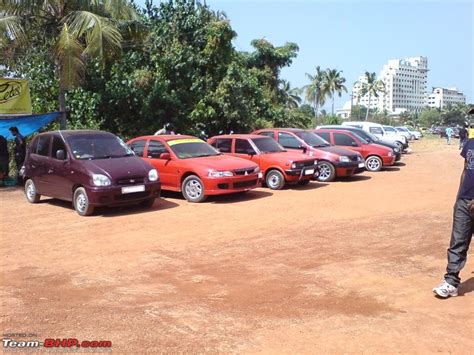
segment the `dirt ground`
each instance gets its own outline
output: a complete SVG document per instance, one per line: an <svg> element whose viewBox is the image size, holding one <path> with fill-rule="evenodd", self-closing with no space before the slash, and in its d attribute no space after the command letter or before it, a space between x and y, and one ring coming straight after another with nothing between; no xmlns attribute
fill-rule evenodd
<svg viewBox="0 0 474 355"><path fill-rule="evenodd" d="M404 155L399 165L378 173L368 173L329 184L313 183L304 187L291 187L275 192L262 188L243 195L213 198L202 204L189 204L176 194L166 194L149 212L138 209L106 209L89 218L80 218L67 203L44 198L38 205L28 204L19 188L0 189L1 275L1 329L3 333L35 333L37 338L76 338L80 340L111 340L114 352L321 353L472 353L474 346L474 264L472 252L461 275L463 279L459 297L446 300L435 299L430 289L442 280L454 201L462 165L456 145L447 146L443 139L425 139L412 144L413 153Z"/></svg>

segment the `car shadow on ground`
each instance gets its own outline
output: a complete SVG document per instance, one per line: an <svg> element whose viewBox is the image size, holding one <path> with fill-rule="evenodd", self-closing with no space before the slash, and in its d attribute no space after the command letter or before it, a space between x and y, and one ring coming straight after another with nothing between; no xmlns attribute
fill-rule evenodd
<svg viewBox="0 0 474 355"><path fill-rule="evenodd" d="M341 182L345 183L350 182L357 182L369 180L373 177L365 175L353 175L355 176L346 177L342 177L338 178L335 182Z"/></svg>
<svg viewBox="0 0 474 355"><path fill-rule="evenodd" d="M206 202L210 203L221 204L233 203L244 202L255 200L272 196L274 194L266 189L265 191L259 190L250 190L250 191L231 194L209 196Z"/></svg>
<svg viewBox="0 0 474 355"><path fill-rule="evenodd" d="M395 162L394 165L395 167L399 166L397 167L402 166L406 166L406 163L399 161L397 162Z"/></svg>
<svg viewBox="0 0 474 355"><path fill-rule="evenodd" d="M474 277L472 277L461 283L458 294L459 296L463 296L469 293L470 293L474 292Z"/></svg>
<svg viewBox="0 0 474 355"><path fill-rule="evenodd" d="M327 183L325 183L314 180L309 183L310 184L305 185L293 184L289 184L285 185L284 190L290 190L303 191L316 189L324 187L330 185Z"/></svg>
<svg viewBox="0 0 474 355"><path fill-rule="evenodd" d="M385 167L380 171L385 172L393 172L400 171L400 168L395 166L388 166L390 167Z"/></svg>
<svg viewBox="0 0 474 355"><path fill-rule="evenodd" d="M112 207L97 207L94 211L92 215L93 216L111 217L123 215L129 215L153 212L155 211L168 209L178 207L179 204L160 198L155 201L154 205L150 208L144 208L138 205L131 205ZM42 199L37 203L41 204L45 203L55 206L68 209L75 212L71 202L67 201L49 198L45 198L47 199Z"/></svg>

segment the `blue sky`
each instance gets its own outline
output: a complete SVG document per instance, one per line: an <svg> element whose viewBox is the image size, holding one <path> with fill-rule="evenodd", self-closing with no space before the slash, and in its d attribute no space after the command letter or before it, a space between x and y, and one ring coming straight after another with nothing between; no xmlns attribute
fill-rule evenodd
<svg viewBox="0 0 474 355"><path fill-rule="evenodd" d="M468 103L474 103L474 1L423 1L419 0L407 1L369 1L359 2L346 0L320 1L312 0L207 0L206 3L213 9L225 12L238 36L234 41L234 45L238 50L251 51L251 40L264 37L276 46L282 45L286 42L296 42L300 48L298 56L290 67L283 70L282 77L290 81L292 87L301 87L308 83L305 73L313 73L316 66L335 68L342 70L349 92L353 82L366 71L379 73L385 63L390 59L418 56L428 56L428 91L433 86L456 87L466 94ZM349 99L349 94L345 94L341 99L336 98L336 108ZM145 0L138 0L139 5Z"/></svg>

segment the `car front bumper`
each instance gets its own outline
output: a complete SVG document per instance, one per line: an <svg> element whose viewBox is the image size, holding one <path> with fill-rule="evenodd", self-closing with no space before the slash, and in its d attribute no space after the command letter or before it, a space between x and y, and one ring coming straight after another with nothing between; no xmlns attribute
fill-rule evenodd
<svg viewBox="0 0 474 355"><path fill-rule="evenodd" d="M140 191L127 193L123 193L123 188L134 187L134 185L120 186L115 185L113 186L95 187L97 186L89 187L85 187L89 203L94 206L118 206L138 203L153 198L160 197L161 186L161 182L149 182L139 185L135 185L135 187L144 185L144 191Z"/></svg>
<svg viewBox="0 0 474 355"><path fill-rule="evenodd" d="M302 168L291 169L285 170L286 179L288 182L292 182L308 180L319 177L319 169L316 165L312 165L310 166L306 166Z"/></svg>
<svg viewBox="0 0 474 355"><path fill-rule="evenodd" d="M238 175L230 177L214 178L202 178L203 182L205 191L205 195L214 195L227 194L241 192L250 190L261 186L261 182L263 175L260 171L259 173L254 173L247 175Z"/></svg>

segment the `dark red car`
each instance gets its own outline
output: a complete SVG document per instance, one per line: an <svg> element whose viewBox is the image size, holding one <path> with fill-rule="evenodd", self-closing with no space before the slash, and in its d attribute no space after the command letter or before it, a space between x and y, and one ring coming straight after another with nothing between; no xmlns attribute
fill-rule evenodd
<svg viewBox="0 0 474 355"><path fill-rule="evenodd" d="M25 192L27 200L32 203L37 203L42 195L73 202L74 207L78 214L84 216L92 214L96 206L112 206L132 204L141 204L145 207L151 207L160 193L160 185L158 173L152 166L138 158L117 136L106 132L86 130L48 132L37 135L29 145L25 161L20 173L25 182Z"/></svg>
<svg viewBox="0 0 474 355"><path fill-rule="evenodd" d="M249 160L258 164L265 180L267 187L276 190L283 188L286 183L297 183L301 185L307 185L318 173L315 159L299 152L287 151L272 138L259 135L243 134L232 135L221 135L210 138L208 142L222 153Z"/></svg>
<svg viewBox="0 0 474 355"><path fill-rule="evenodd" d="M325 182L333 181L337 177L350 176L360 173L364 171L364 162L361 155L351 150L338 147L331 146L331 144L312 133L301 129L283 128L260 129L252 133L272 137L286 149L300 151L314 157L317 161L317 165L319 170L318 181Z"/></svg>
<svg viewBox="0 0 474 355"><path fill-rule="evenodd" d="M383 166L389 166L394 164L395 160L395 156L393 150L391 148L377 144L369 143L364 139L355 133L346 130L330 129L319 129L314 131L315 134L334 145L339 146L353 150L359 153L364 157L366 169L370 171L380 171Z"/></svg>

